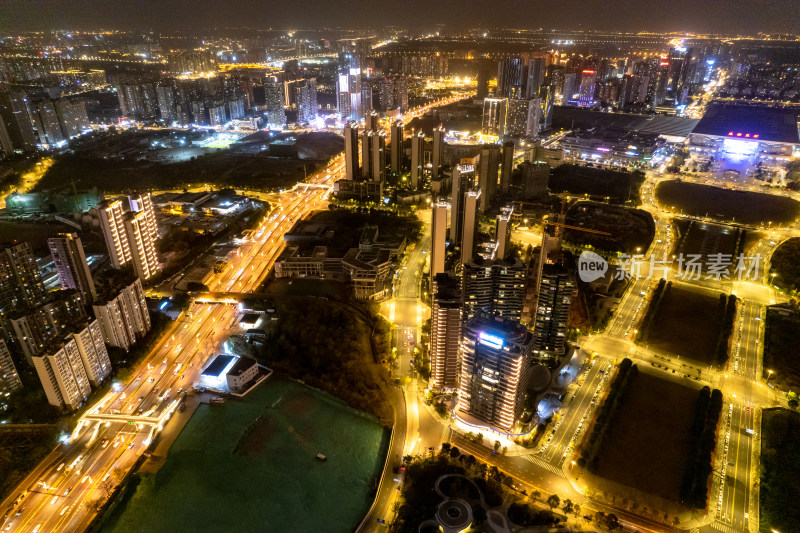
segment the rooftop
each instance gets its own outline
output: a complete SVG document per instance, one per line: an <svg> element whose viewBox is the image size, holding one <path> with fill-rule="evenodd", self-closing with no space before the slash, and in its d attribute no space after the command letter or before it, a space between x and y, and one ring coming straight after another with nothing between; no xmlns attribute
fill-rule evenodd
<svg viewBox="0 0 800 533"><path fill-rule="evenodd" d="M798 134L798 115L796 110L787 108L726 104L717 103L709 105L705 114L692 131L693 134L743 138L749 137L761 141L800 144L800 138Z"/></svg>
<svg viewBox="0 0 800 533"><path fill-rule="evenodd" d="M682 117L651 115L642 115L623 113L610 113L563 106L553 106L553 127L557 129L561 128L571 130L577 128L586 129L594 127L620 129L667 136L682 137L687 137L698 123L698 119Z"/></svg>

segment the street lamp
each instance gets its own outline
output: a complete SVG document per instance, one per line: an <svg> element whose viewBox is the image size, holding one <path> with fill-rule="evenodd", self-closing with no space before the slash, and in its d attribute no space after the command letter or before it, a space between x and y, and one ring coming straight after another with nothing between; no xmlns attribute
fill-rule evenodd
<svg viewBox="0 0 800 533"><path fill-rule="evenodd" d="M768 374L768 376L766 382L767 383L768 383L770 379L773 372L772 370L767 370Z"/></svg>

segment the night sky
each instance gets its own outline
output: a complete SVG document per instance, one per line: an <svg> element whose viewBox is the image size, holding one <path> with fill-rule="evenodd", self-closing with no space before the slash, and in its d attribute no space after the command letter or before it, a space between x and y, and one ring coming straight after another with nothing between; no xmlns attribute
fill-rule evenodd
<svg viewBox="0 0 800 533"><path fill-rule="evenodd" d="M351 28L379 28L392 25L415 29L429 29L438 23L458 29L476 27L499 27L618 30L649 31L694 31L728 33L783 32L800 34L800 2L796 0L589 0L533 1L505 0L304 0L259 1L237 0L128 0L1 0L0 5L0 30L93 29L104 28L163 31L231 27L312 29L336 26Z"/></svg>

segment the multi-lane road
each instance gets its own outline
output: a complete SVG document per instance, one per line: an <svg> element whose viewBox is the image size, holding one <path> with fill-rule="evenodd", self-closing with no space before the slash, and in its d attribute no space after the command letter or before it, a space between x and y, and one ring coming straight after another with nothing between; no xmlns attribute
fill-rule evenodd
<svg viewBox="0 0 800 533"><path fill-rule="evenodd" d="M253 292L264 279L284 247L283 237L296 221L325 206L333 182L343 176L344 156L341 154L308 180L281 194L272 210L240 246L227 268L207 282L211 294L198 296L188 311L173 324L144 362L137 368L127 383L115 384L110 392L85 412L69 440L58 445L0 506L3 530L27 532L83 531L96 516L98 504L107 499L119 482L147 450L179 405L181 397L198 377L204 364L236 327L235 299L224 295ZM413 110L405 116L407 121L431 108L462 100L467 94L459 94Z"/></svg>

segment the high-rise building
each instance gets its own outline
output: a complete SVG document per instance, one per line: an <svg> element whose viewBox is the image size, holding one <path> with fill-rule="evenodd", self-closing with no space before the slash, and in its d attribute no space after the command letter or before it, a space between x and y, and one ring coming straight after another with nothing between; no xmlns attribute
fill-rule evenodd
<svg viewBox="0 0 800 533"><path fill-rule="evenodd" d="M142 279L147 280L154 276L158 273L159 269L156 251L156 242L150 230L148 218L144 211L126 213L124 220L125 232L131 252L132 262L136 275Z"/></svg>
<svg viewBox="0 0 800 533"><path fill-rule="evenodd" d="M523 189L522 194L523 199L528 200L542 197L547 195L549 191L548 189L550 170L550 166L546 163L539 160L534 162L525 162L521 165Z"/></svg>
<svg viewBox="0 0 800 533"><path fill-rule="evenodd" d="M141 282L138 278L133 282L124 286L99 302L93 305L94 313L99 322L105 342L109 345L119 347L128 350L150 330L151 322Z"/></svg>
<svg viewBox="0 0 800 533"><path fill-rule="evenodd" d="M362 110L361 69L360 58L358 54L349 52L344 52L339 54L339 60L337 82L337 96L338 114L341 121L359 121L363 113Z"/></svg>
<svg viewBox="0 0 800 533"><path fill-rule="evenodd" d="M411 136L411 186L413 190L417 190L421 183L423 175L424 163L424 147L425 141L424 132L420 130L416 134Z"/></svg>
<svg viewBox="0 0 800 533"><path fill-rule="evenodd" d="M124 265L129 263L132 259L131 251L125 231L124 218L125 212L121 200L117 199L115 200L105 200L96 208L101 228L112 265L116 269L120 269Z"/></svg>
<svg viewBox="0 0 800 533"><path fill-rule="evenodd" d="M529 121L529 137L536 135L535 126L531 125L538 123L538 133L550 130L552 127L552 113L555 97L555 90L553 85L543 84L540 88L540 94L538 101L540 108L538 115L533 123Z"/></svg>
<svg viewBox="0 0 800 533"><path fill-rule="evenodd" d="M475 170L473 165L459 164L454 167L452 175L451 208L450 242L455 243L460 243L462 239L464 203L466 194L475 184Z"/></svg>
<svg viewBox="0 0 800 533"><path fill-rule="evenodd" d="M16 242L3 245L0 254L0 312L7 313L19 308L27 306L33 307L41 303L44 299L46 292L38 266L31 246L26 242Z"/></svg>
<svg viewBox="0 0 800 533"><path fill-rule="evenodd" d="M22 352L29 364L32 364L32 357L40 355L56 338L65 333L69 327L86 319L85 301L78 291L70 289L51 293L47 301L33 308L24 309L11 314L7 318L7 325L5 329L5 334L8 340L12 340L17 351Z"/></svg>
<svg viewBox="0 0 800 533"><path fill-rule="evenodd" d="M573 100L576 90L576 78L577 74L575 72L565 73L564 77L562 97L562 104L566 104L568 101Z"/></svg>
<svg viewBox="0 0 800 533"><path fill-rule="evenodd" d="M90 129L86 106L86 102L81 100L70 100L66 98L61 98L54 102L56 113L64 138L68 139L78 135Z"/></svg>
<svg viewBox="0 0 800 533"><path fill-rule="evenodd" d="M430 273L431 286L437 274L445 272L446 237L447 233L447 218L448 204L444 202L440 202L433 205L432 210L431 236Z"/></svg>
<svg viewBox="0 0 800 533"><path fill-rule="evenodd" d="M547 69L548 58L545 56L535 56L529 58L528 63L525 98L530 99L538 96L540 87L544 82Z"/></svg>
<svg viewBox="0 0 800 533"><path fill-rule="evenodd" d="M387 165L386 156L386 138L385 134L382 130L381 132L373 132L371 139L370 146L371 180L377 182L386 182L386 169Z"/></svg>
<svg viewBox="0 0 800 533"><path fill-rule="evenodd" d="M445 131L443 125L433 128L433 136L432 157L431 162L432 166L431 175L432 179L438 178L442 169L443 161L444 143Z"/></svg>
<svg viewBox="0 0 800 533"><path fill-rule="evenodd" d="M513 142L509 141L503 144L502 151L502 164L500 170L500 187L501 193L506 194L508 193L511 179L511 175L513 171L513 167L515 150L515 146Z"/></svg>
<svg viewBox="0 0 800 533"><path fill-rule="evenodd" d="M506 132L506 120L508 104L508 99L504 98L486 98L484 101L482 127L481 133L484 135L492 135L502 138Z"/></svg>
<svg viewBox="0 0 800 533"><path fill-rule="evenodd" d="M480 213L484 213L494 198L496 191L499 174L500 160L500 148L495 145L484 145L481 147L478 164L478 183L482 193L479 207Z"/></svg>
<svg viewBox="0 0 800 533"><path fill-rule="evenodd" d="M100 385L112 372L112 367L106 346L104 342L99 322L96 319L89 322L83 327L71 334L71 338L75 341L88 378L91 384L96 387Z"/></svg>
<svg viewBox="0 0 800 533"><path fill-rule="evenodd" d="M430 353L431 369L430 387L436 389L452 389L457 387L460 370L459 359L459 348L462 327L461 316L462 303L458 278L446 273L439 273L433 278L435 290L432 294L431 327L431 349Z"/></svg>
<svg viewBox="0 0 800 533"><path fill-rule="evenodd" d="M82 294L86 302L92 301L96 296L96 290L81 241L76 233L62 233L55 237L48 239L48 244L60 282L61 287L65 289L76 289Z"/></svg>
<svg viewBox="0 0 800 533"><path fill-rule="evenodd" d="M309 123L315 120L317 112L317 95L316 78L310 78L298 81L294 88L294 98L297 110L297 123Z"/></svg>
<svg viewBox="0 0 800 533"><path fill-rule="evenodd" d="M467 320L475 316L479 311L484 311L517 321L521 319L526 290L525 289L527 269L524 263L517 258L509 258L505 260L483 261L479 259L463 265L463 278L462 282L464 319Z"/></svg>
<svg viewBox="0 0 800 533"><path fill-rule="evenodd" d="M281 128L286 124L285 111L285 97L282 83L272 80L267 80L263 82L265 114L265 119L268 126L273 127Z"/></svg>
<svg viewBox="0 0 800 533"><path fill-rule="evenodd" d="M591 107L595 102L595 91L597 80L597 73L593 70L583 70L581 77L578 101L580 106Z"/></svg>
<svg viewBox="0 0 800 533"><path fill-rule="evenodd" d="M82 402L86 400L91 392L91 385L80 354L76 341L70 339L62 344L54 344L45 355L33 357L33 365L37 372L50 404L69 411L76 409Z"/></svg>
<svg viewBox="0 0 800 533"><path fill-rule="evenodd" d="M156 88L157 98L160 118L168 124L178 120L177 109L177 103L175 93L175 89L172 83L167 82L159 84Z"/></svg>
<svg viewBox="0 0 800 533"><path fill-rule="evenodd" d="M403 144L403 133L404 127L402 121L398 120L391 125L391 171L396 174L400 173L403 168L404 151Z"/></svg>
<svg viewBox="0 0 800 533"><path fill-rule="evenodd" d="M538 287L533 333L534 338L533 347L533 353L545 359L561 356L564 352L566 345L566 334L570 308L576 287L572 274L564 266L557 264L547 263L542 265Z"/></svg>
<svg viewBox="0 0 800 533"><path fill-rule="evenodd" d="M395 86L391 79L385 79L379 82L379 94L378 99L380 108L384 111L392 110L396 108L395 99Z"/></svg>
<svg viewBox="0 0 800 533"><path fill-rule="evenodd" d="M505 260L510 244L512 208L503 208L500 214L496 215L495 250L494 258L500 261Z"/></svg>
<svg viewBox="0 0 800 533"><path fill-rule="evenodd" d="M359 171L359 161L358 148L359 144L358 137L358 127L356 123L350 122L344 126L345 170L346 179L351 181L356 180L360 176Z"/></svg>
<svg viewBox="0 0 800 533"><path fill-rule="evenodd" d="M31 151L36 149L37 139L33 126L33 121L28 101L23 93L10 93L0 92L0 125L4 133L2 143L3 151L9 153L16 150L23 151Z"/></svg>
<svg viewBox="0 0 800 533"><path fill-rule="evenodd" d="M478 219L478 205L482 194L480 189L466 192L464 202L461 247L461 255L462 265L471 262L475 251L476 239L476 234Z"/></svg>
<svg viewBox="0 0 800 533"><path fill-rule="evenodd" d="M532 334L517 322L489 315L481 314L464 322L460 354L461 358L461 372L459 388L459 410L491 425L504 432L513 432L523 415L531 365L529 360L532 344Z"/></svg>
<svg viewBox="0 0 800 533"><path fill-rule="evenodd" d="M361 94L362 112L365 116L373 111L373 90L371 86L366 84L367 83L362 83Z"/></svg>
<svg viewBox="0 0 800 533"><path fill-rule="evenodd" d="M158 264L155 245L158 236L155 215L150 194L130 196L128 201L131 211L125 212L122 201L118 199L114 200L106 200L93 210L99 219L100 225L113 267L118 269L131 262L135 272L143 279L148 279L154 276L158 271Z"/></svg>
<svg viewBox="0 0 800 533"><path fill-rule="evenodd" d="M365 121L364 128L366 131L373 130L379 130L379 122L380 118L378 113L374 111L369 111L371 112L365 114Z"/></svg>
<svg viewBox="0 0 800 533"><path fill-rule="evenodd" d="M18 374L11 355L7 346L4 340L0 339L0 399L4 399L13 392L22 388L23 386Z"/></svg>
<svg viewBox="0 0 800 533"><path fill-rule="evenodd" d="M395 80L395 92L394 96L395 106L403 112L408 111L408 80L404 78L399 78Z"/></svg>
<svg viewBox="0 0 800 533"><path fill-rule="evenodd" d="M488 69L482 68L478 70L477 77L477 91L476 98L480 100L485 99L488 95L489 72Z"/></svg>
<svg viewBox="0 0 800 533"><path fill-rule="evenodd" d="M505 98L514 97L518 98L522 96L521 92L523 84L523 63L522 58L507 58L502 60L498 63L497 86L495 97Z"/></svg>
<svg viewBox="0 0 800 533"><path fill-rule="evenodd" d="M373 130L367 129L361 134L361 180L370 180L373 166L371 156L372 156L371 145L373 136L377 133Z"/></svg>
<svg viewBox="0 0 800 533"><path fill-rule="evenodd" d="M47 147L53 147L65 141L58 118L53 102L49 100L46 100L31 104L32 117L34 122L34 126L38 134L40 144Z"/></svg>

